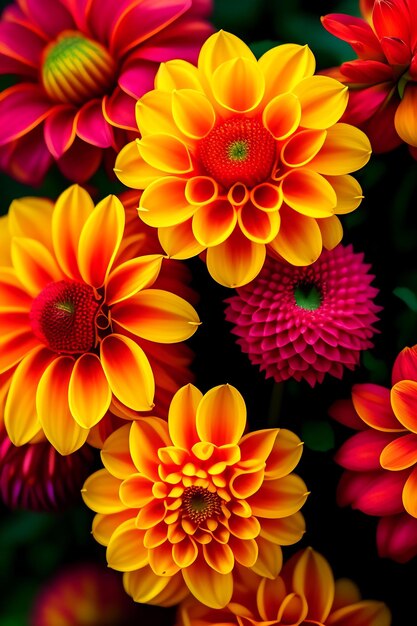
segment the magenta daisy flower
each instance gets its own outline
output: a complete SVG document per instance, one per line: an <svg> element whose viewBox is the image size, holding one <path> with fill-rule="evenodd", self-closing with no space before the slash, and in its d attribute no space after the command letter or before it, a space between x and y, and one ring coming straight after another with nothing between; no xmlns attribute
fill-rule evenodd
<svg viewBox="0 0 417 626"><path fill-rule="evenodd" d="M361 351L373 346L371 339L376 330L373 325L378 319L376 314L381 308L373 302L378 290L370 285L374 277L369 273L370 265L363 263L363 253L354 253L352 247L339 245L331 251L325 250L316 262L307 267L295 267L283 261L268 257L259 276L249 284L237 289L237 295L227 299L226 319L234 325L232 332L239 337L237 341L243 352L247 353L252 363L260 366L267 378L272 377L278 382L293 378L298 381L304 379L312 386L322 381L326 373L341 379L345 367L352 370L358 364Z"/></svg>

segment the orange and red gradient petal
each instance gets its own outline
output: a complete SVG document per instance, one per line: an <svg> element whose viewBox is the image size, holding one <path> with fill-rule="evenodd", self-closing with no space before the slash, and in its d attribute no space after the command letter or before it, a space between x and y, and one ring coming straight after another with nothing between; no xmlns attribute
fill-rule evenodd
<svg viewBox="0 0 417 626"><path fill-rule="evenodd" d="M112 432L106 439L101 450L101 459L105 468L114 476L123 480L138 471L132 460L129 450L130 422Z"/></svg>
<svg viewBox="0 0 417 626"><path fill-rule="evenodd" d="M76 280L81 278L77 260L80 235L86 221L94 208L94 203L88 192L78 185L72 185L59 196L56 202L52 218L52 232L53 248L57 259L62 269L67 276Z"/></svg>
<svg viewBox="0 0 417 626"><path fill-rule="evenodd" d="M159 343L176 343L190 338L196 331L200 323L199 318L195 310L187 301L173 293L158 289L146 289L133 296L128 300L114 305L112 312L113 321L125 329L137 336L147 340Z"/></svg>
<svg viewBox="0 0 417 626"><path fill-rule="evenodd" d="M391 390L391 403L394 413L401 425L412 432L417 433L417 382L413 380L403 380L396 383Z"/></svg>
<svg viewBox="0 0 417 626"><path fill-rule="evenodd" d="M394 120L396 130L401 139L410 145L416 147L417 143L417 87L413 84L408 84L405 89L404 96L397 108Z"/></svg>
<svg viewBox="0 0 417 626"><path fill-rule="evenodd" d="M299 512L297 512L292 515L284 518L276 519L262 519L262 523L260 535L261 537L270 542L281 546L288 545L292 545L299 541L304 535L306 528L306 524L303 515Z"/></svg>
<svg viewBox="0 0 417 626"><path fill-rule="evenodd" d="M42 347L37 347L30 352L19 364L14 372L6 400L4 411L4 422L9 437L14 445L22 445L30 441L42 428L36 413L36 392L40 378L48 365L56 357L50 351Z"/></svg>
<svg viewBox="0 0 417 626"><path fill-rule="evenodd" d="M108 566L118 571L126 572L136 570L148 564L148 551L143 544L143 538L144 532L136 527L135 523L135 519L128 519L115 529L110 539L107 549L106 555Z"/></svg>
<svg viewBox="0 0 417 626"><path fill-rule="evenodd" d="M168 420L169 435L174 446L188 450L199 440L196 425L196 415L198 406L204 396L198 388L189 383L177 391L173 397L169 407Z"/></svg>
<svg viewBox="0 0 417 626"><path fill-rule="evenodd" d="M262 119L263 123L275 139L280 140L284 140L295 132L300 123L301 117L301 105L297 97L293 93L289 92L278 95L268 103L263 112Z"/></svg>
<svg viewBox="0 0 417 626"><path fill-rule="evenodd" d="M29 312L32 304L32 299L29 295L23 288L14 270L8 267L0 267L0 312Z"/></svg>
<svg viewBox="0 0 417 626"><path fill-rule="evenodd" d="M240 466L243 467L249 466L255 462L262 464L267 460L274 446L279 430L280 429L269 429L267 430L259 430L245 434L242 438L239 443L241 454Z"/></svg>
<svg viewBox="0 0 417 626"><path fill-rule="evenodd" d="M131 409L139 411L147 411L152 408L155 389L155 383L152 370L144 351L130 338L117 334L111 334L104 338L100 347L100 360L111 389L116 398Z"/></svg>
<svg viewBox="0 0 417 626"><path fill-rule="evenodd" d="M265 79L256 61L242 57L236 57L219 65L213 73L211 86L212 92L217 104L217 108L222 107L230 112L239 114L251 112L253 114L263 98L265 90Z"/></svg>
<svg viewBox="0 0 417 626"><path fill-rule="evenodd" d="M132 423L130 431L130 438L129 443L131 456L137 470L150 479L156 481L160 480L158 469L160 463L157 453L158 449L171 445L171 441L169 437L167 422L159 418L151 416L146 418L140 418Z"/></svg>
<svg viewBox="0 0 417 626"><path fill-rule="evenodd" d="M36 405L37 413L46 437L57 450L63 455L70 454L78 449L85 443L89 430L81 427L74 419L71 413L68 400L68 389L75 361L72 357L60 356L53 361L45 370L39 382L36 397Z"/></svg>
<svg viewBox="0 0 417 626"><path fill-rule="evenodd" d="M382 386L370 383L364 384L357 384L352 387L352 399L355 410L361 419L369 426L377 430L389 432L400 432L404 430L404 426L398 421L391 407L390 396L390 390Z"/></svg>
<svg viewBox="0 0 417 626"><path fill-rule="evenodd" d="M252 509L254 515L268 519L286 517L295 513L300 509L306 500L308 493L305 483L299 476L293 474L277 479L265 481L257 493L256 493L247 500Z"/></svg>
<svg viewBox="0 0 417 626"><path fill-rule="evenodd" d="M259 273L264 263L266 254L265 245L252 242L246 238L238 226L233 232L227 240L215 247L208 248L206 260L208 270L212 277L219 283L227 287L237 287L246 284L255 278Z"/></svg>
<svg viewBox="0 0 417 626"><path fill-rule="evenodd" d="M405 482L402 497L404 507L408 514L417 519L417 501L416 497L417 483L417 469L415 467Z"/></svg>
<svg viewBox="0 0 417 626"><path fill-rule="evenodd" d="M97 471L88 477L81 491L82 496L84 501L89 508L98 513L105 515L109 515L127 510L126 507L121 501L119 497L119 490L121 481L113 476L105 469L102 469Z"/></svg>
<svg viewBox="0 0 417 626"><path fill-rule="evenodd" d="M315 219L301 214L283 204L280 211L281 219L281 226L280 231L275 239L268 244L273 251L293 265L298 266L306 266L315 262L320 255L322 250L322 241L321 232Z"/></svg>
<svg viewBox="0 0 417 626"><path fill-rule="evenodd" d="M144 191L140 199L139 216L147 225L155 227L168 227L185 221L194 215L198 207L190 204L186 199L185 190L187 181L185 179L172 176L167 176L159 179L150 184Z"/></svg>
<svg viewBox="0 0 417 626"><path fill-rule="evenodd" d="M226 199L217 199L204 206L199 207L198 211L194 215L192 221L192 230L196 240L204 247L216 246L224 242L232 234L237 222L237 215L233 206Z"/></svg>
<svg viewBox="0 0 417 626"><path fill-rule="evenodd" d="M9 332L3 336L0 337L0 373L3 373L15 365L29 352L33 349L39 346L39 341L34 335L32 331L28 328L23 329L15 332ZM2 316L0 313L0 329L2 325Z"/></svg>
<svg viewBox="0 0 417 626"><path fill-rule="evenodd" d="M265 101L277 95L292 91L295 86L305 78L313 75L316 67L315 59L313 54L307 45L303 46L296 44L287 43L273 48L269 50L259 58L259 66L265 77L266 86L265 97Z"/></svg>
<svg viewBox="0 0 417 626"><path fill-rule="evenodd" d="M158 229L158 235L160 243L164 250L170 258L184 260L197 255L204 250L204 246L199 243L195 238L192 228L192 220L191 218L182 223L169 227L163 227Z"/></svg>
<svg viewBox="0 0 417 626"><path fill-rule="evenodd" d="M278 210L270 211L266 211L258 208L251 202L247 202L241 209L238 215L238 220L240 228L244 235L251 241L255 243L264 244L268 243L276 237L279 231L281 222ZM278 194L277 199L280 204L281 200Z"/></svg>
<svg viewBox="0 0 417 626"><path fill-rule="evenodd" d="M337 197L333 188L325 178L313 170L305 168L300 169L293 169L286 175L282 181L282 190L285 203L296 211L306 216L316 218L322 218L330 216L335 212L337 201Z"/></svg>
<svg viewBox="0 0 417 626"><path fill-rule="evenodd" d="M106 287L105 299L107 306L111 306L116 303L127 299L138 292L153 285L159 274L162 265L163 255L157 254L151 254L130 259L119 265L110 273Z"/></svg>
<svg viewBox="0 0 417 626"><path fill-rule="evenodd" d="M219 446L230 444L237 444L242 436L245 429L247 415L245 402L239 391L234 386L227 385L220 385L209 390L202 398L197 408L196 419L196 428L201 441L207 441Z"/></svg>
<svg viewBox="0 0 417 626"><path fill-rule="evenodd" d="M155 498L152 492L153 481L141 474L135 473L124 479L120 486L119 495L121 500L128 508L141 509L140 514L144 510L143 507L152 502L162 503L159 501L155 501Z"/></svg>
<svg viewBox="0 0 417 626"><path fill-rule="evenodd" d="M125 573L123 577L123 581L125 590L136 602L154 604L167 607L175 605L185 598L189 593L180 571L172 577L166 576L157 576L148 565L140 569Z"/></svg>
<svg viewBox="0 0 417 626"><path fill-rule="evenodd" d="M233 578L232 573L222 574L212 569L205 561L201 556L190 566L181 571L187 587L198 600L211 608L218 609L224 608L231 600L233 589Z"/></svg>
<svg viewBox="0 0 417 626"><path fill-rule="evenodd" d="M98 203L84 224L80 236L78 250L78 264L81 276L85 282L94 287L99 288L104 284L117 253L122 239L125 222L125 213L123 205L116 196L110 195Z"/></svg>
<svg viewBox="0 0 417 626"><path fill-rule="evenodd" d="M394 471L406 469L417 463L417 434L411 433L410 434L402 435L389 443L382 451L380 457L380 463L383 468L389 470Z"/></svg>
<svg viewBox="0 0 417 626"><path fill-rule="evenodd" d="M62 272L57 264L56 260L45 246L36 240L29 238L18 237L13 239L11 246L11 257L16 274L24 287L31 296L36 297L48 283L57 281L63 278Z"/></svg>
<svg viewBox="0 0 417 626"><path fill-rule="evenodd" d="M99 359L97 355L90 353L84 353L76 361L70 379L68 393L68 400L71 413L75 421L83 428L90 429L102 419L109 408L112 396L111 390L105 375Z"/></svg>

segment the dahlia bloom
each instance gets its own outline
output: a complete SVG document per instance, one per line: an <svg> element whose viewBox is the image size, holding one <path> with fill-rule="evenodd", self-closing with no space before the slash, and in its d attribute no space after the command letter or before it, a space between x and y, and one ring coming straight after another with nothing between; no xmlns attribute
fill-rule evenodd
<svg viewBox="0 0 417 626"><path fill-rule="evenodd" d="M359 3L363 18L342 14L328 14L322 18L323 26L331 33L351 45L358 58L324 72L336 78L349 87L349 103L342 119L363 129L371 139L372 149L376 152L385 152L395 148L403 142L409 145L411 154L417 159L417 27L415 19L416 6L414 0L369 0Z"/></svg>
<svg viewBox="0 0 417 626"><path fill-rule="evenodd" d="M375 276L369 274L370 266L363 263L363 253L353 253L352 246L339 245L331 251L324 250L316 262L306 267L294 267L285 262L268 257L259 275L250 284L237 288L237 294L226 300L226 319L233 324L232 332L240 338L236 341L253 364L259 365L261 371L278 382L293 378L298 381L305 379L311 386L322 381L326 373L341 379L345 367L352 370L359 362L361 351L372 346L371 337L376 331L373 325L378 318L376 314L380 309L373 300L379 290L369 285Z"/></svg>
<svg viewBox="0 0 417 626"><path fill-rule="evenodd" d="M355 583L345 578L335 581L330 565L323 556L310 547L295 554L284 566L278 577L272 580L249 572L238 572L233 597L226 609L220 612L212 610L190 598L182 602L178 610L176 626L206 626L223 624L221 626L296 626L312 624L323 626L391 626L391 613L384 603L372 600L362 600L360 592Z"/></svg>
<svg viewBox="0 0 417 626"><path fill-rule="evenodd" d="M307 46L285 44L269 50L257 61L250 49L235 35L221 31L209 37L202 47L197 67L180 59L162 63L155 79L155 88L139 100L136 111L137 124L142 138L126 145L117 156L115 171L120 180L129 187L144 190L139 203L139 215L146 224L158 228L161 243L170 258L189 258L205 251L208 270L214 279L223 285L233 287L247 283L260 272L268 248L295 265L308 265L316 260L324 247L333 248L341 239L342 229L337 215L357 209L362 197L361 187L349 173L365 166L370 156L370 145L366 136L353 126L337 123L347 105L347 88L332 78L314 75L315 58Z"/></svg>
<svg viewBox="0 0 417 626"><path fill-rule="evenodd" d="M10 265L0 266L0 364L1 384L6 393L4 420L9 437L16 446L28 443L41 431L61 454L72 453L84 444L92 427L99 423L109 409L131 418L131 411L149 411L154 405L155 379L145 348L151 343L175 343L185 340L194 333L199 323L195 310L186 300L176 294L154 287L163 259L162 254L135 256L135 245L123 239L125 213L122 203L114 196L109 196L95 206L88 192L75 185L62 193L56 203L40 198L20 199L12 203L8 217Z"/></svg>
<svg viewBox="0 0 417 626"><path fill-rule="evenodd" d="M143 619L142 607L134 604L125 593L121 582L116 573L91 562L70 564L45 583L36 596L30 612L29 621L29 626L130 626L135 623L141 624Z"/></svg>
<svg viewBox="0 0 417 626"><path fill-rule="evenodd" d="M213 30L206 20L211 8L211 0L118 0L22 0L17 0L4 10L0 24L0 73L17 75L17 83L0 93L0 166L21 182L38 185L54 160L65 176L76 182L85 182L96 171L105 152L114 161L115 152L137 131L134 119L134 106L137 99L153 86L153 79L160 62L179 56L194 62L201 43Z"/></svg>
<svg viewBox="0 0 417 626"><path fill-rule="evenodd" d="M88 478L81 493L86 504L97 513L93 523L93 533L97 541L107 547L107 560L110 567L124 572L125 590L138 602L172 606L191 593L200 601L213 608L226 607L232 596L236 563L268 578L275 578L281 568L282 556L281 545L293 544L300 539L304 531L304 521L299 511L307 496L306 486L299 477L291 473L301 457L302 445L296 434L284 429L272 429L243 434L246 426L246 406L240 393L233 386L221 385L210 390L204 396L194 385L186 385L175 394L171 403L167 422L155 417L144 417L124 426L109 437L101 453L105 467Z"/></svg>
<svg viewBox="0 0 417 626"><path fill-rule="evenodd" d="M337 499L341 506L349 505L367 514L381 517L377 532L377 543L379 555L404 563L417 554L417 346L403 350L398 356L393 369L393 385L391 389L376 384L358 384L353 386L351 400L338 401L330 409L331 416L346 425L359 431L344 443L336 455L336 460L345 470L338 487Z"/></svg>

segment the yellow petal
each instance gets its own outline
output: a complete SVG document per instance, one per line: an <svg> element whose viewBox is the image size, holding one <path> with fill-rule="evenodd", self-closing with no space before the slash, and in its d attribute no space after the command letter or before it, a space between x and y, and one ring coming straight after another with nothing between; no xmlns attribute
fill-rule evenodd
<svg viewBox="0 0 417 626"><path fill-rule="evenodd" d="M101 453L101 458L104 466L112 475L123 480L132 474L137 473L137 470L131 458L129 450L129 440L131 423L128 423L114 431L105 441Z"/></svg>
<svg viewBox="0 0 417 626"><path fill-rule="evenodd" d="M241 57L237 57L223 63L214 71L212 78L212 89L213 95L218 103L226 109L235 113L242 113L253 112L259 104L264 96L265 86L264 76L260 70L256 61Z"/></svg>
<svg viewBox="0 0 417 626"><path fill-rule="evenodd" d="M117 334L110 334L102 340L100 351L100 357L103 368L112 391L121 402L133 410L142 411L147 411L152 408L155 389L154 376L148 360L142 349L130 338Z"/></svg>
<svg viewBox="0 0 417 626"><path fill-rule="evenodd" d="M292 582L294 591L299 593L306 598L309 607L308 618L321 622L325 622L330 612L334 597L334 579L332 570L325 558L311 548L307 548L301 554L297 560L293 572ZM315 580L315 586L311 585L311 580Z"/></svg>
<svg viewBox="0 0 417 626"><path fill-rule="evenodd" d="M270 100L278 95L292 90L295 85L305 78L313 75L315 70L315 59L313 54L307 45L303 46L296 44L284 44L275 47L267 51L258 61L259 66L265 77L266 89L265 99Z"/></svg>
<svg viewBox="0 0 417 626"><path fill-rule="evenodd" d="M323 247L328 250L332 250L342 240L343 234L343 229L340 221L336 215L330 217L317 220L317 225L319 226L322 238Z"/></svg>
<svg viewBox="0 0 417 626"><path fill-rule="evenodd" d="M285 517L293 514L301 508L305 501L308 495L308 491L304 482L301 478L294 474L290 474L281 478L270 480L265 480L259 490L252 496L248 500L254 515L271 519Z"/></svg>
<svg viewBox="0 0 417 626"><path fill-rule="evenodd" d="M306 216L316 218L328 217L333 214L337 203L337 196L331 184L322 176L311 169L304 168L300 169L293 169L286 175L282 181L282 190L285 203L298 212Z"/></svg>
<svg viewBox="0 0 417 626"><path fill-rule="evenodd" d="M28 237L36 240L43 244L48 250L52 250L51 221L54 209L54 203L50 200L46 198L32 197L25 197L13 200L10 206L8 216L8 228L11 237L15 236L22 237Z"/></svg>
<svg viewBox="0 0 417 626"><path fill-rule="evenodd" d="M173 397L169 408L168 419L168 424L170 437L174 446L190 450L198 440L196 425L196 412L203 395L194 385L188 384L177 391Z"/></svg>
<svg viewBox="0 0 417 626"><path fill-rule="evenodd" d="M85 482L81 492L84 502L89 508L98 513L105 514L112 514L127 509L121 501L118 494L121 481L113 476L105 469L101 469L89 476Z"/></svg>
<svg viewBox="0 0 417 626"><path fill-rule="evenodd" d="M190 63L181 59L174 59L161 63L155 78L155 89L170 92L180 89L191 89L203 91L203 88L201 84L198 69Z"/></svg>
<svg viewBox="0 0 417 626"><path fill-rule="evenodd" d="M116 303L129 298L136 293L141 290L151 286L158 277L162 264L163 256L158 254L154 254L134 258L129 260L115 268L110 274L106 287L106 292L105 299L108 307Z"/></svg>
<svg viewBox="0 0 417 626"><path fill-rule="evenodd" d="M302 113L300 125L306 128L323 129L328 128L337 122L345 111L348 101L348 88L338 81L330 77L317 75L306 78L293 87L292 92L299 98L302 109Z"/></svg>
<svg viewBox="0 0 417 626"><path fill-rule="evenodd" d="M193 139L200 139L206 136L210 131L215 123L216 117L213 107L208 99L205 95L198 91L190 89L175 90L172 96L172 115L176 125L183 134Z"/></svg>
<svg viewBox="0 0 417 626"><path fill-rule="evenodd" d="M182 223L171 227L158 228L158 234L159 240L163 248L169 257L175 259L187 259L199 254L205 247L195 239L192 229L192 220L190 219Z"/></svg>
<svg viewBox="0 0 417 626"><path fill-rule="evenodd" d="M328 129L326 138L322 147L319 152L310 163L310 167L320 173L334 176L347 174L361 168L368 162L371 155L371 146L368 138L362 131L355 127L344 123L338 123Z"/></svg>
<svg viewBox="0 0 417 626"><path fill-rule="evenodd" d="M161 176L161 171L149 165L141 156L139 152L137 141L136 140L124 146L117 155L115 165L114 171L119 180L128 187L135 189L143 189L149 184Z"/></svg>
<svg viewBox="0 0 417 626"><path fill-rule="evenodd" d="M190 204L187 200L185 194L185 189L187 181L182 178L167 176L155 181L148 186L143 193L140 199L139 212L139 216L147 225L155 227L162 227L173 226L183 222L190 218L197 211L197 206Z"/></svg>
<svg viewBox="0 0 417 626"><path fill-rule="evenodd" d="M256 62L256 58L247 45L240 39L236 36L226 31L221 30L208 38L203 45L200 52L198 62L198 68L208 81L212 81L212 75L218 66L232 59L239 58L249 59Z"/></svg>
<svg viewBox="0 0 417 626"><path fill-rule="evenodd" d="M159 90L153 90L143 95L136 105L136 119L138 127L142 137L159 132L171 135L175 135L177 130L172 113L172 94Z"/></svg>
<svg viewBox="0 0 417 626"><path fill-rule="evenodd" d="M137 145L141 156L150 166L158 169L169 174L183 174L192 171L192 166L190 154L185 143L173 135L170 135L159 132L145 137L138 141Z"/></svg>
<svg viewBox="0 0 417 626"><path fill-rule="evenodd" d="M356 209L360 204L364 196L363 195L361 186L355 178L349 175L343 175L339 176L326 176L326 178L333 188L337 197L337 202L335 210L335 213L340 214L344 214L349 213Z"/></svg>
<svg viewBox="0 0 417 626"><path fill-rule="evenodd" d="M260 576L271 579L275 579L278 575L282 567L282 562L283 560L281 547L273 544L259 536L256 540L258 547L258 557L256 562L251 568L251 570Z"/></svg>
<svg viewBox="0 0 417 626"><path fill-rule="evenodd" d="M12 239L11 255L14 268L19 279L30 295L36 297L43 289L48 284L62 279L63 275L55 259L46 247L36 240L27 238L20 237Z"/></svg>
<svg viewBox="0 0 417 626"><path fill-rule="evenodd" d="M281 219L281 228L276 238L271 242L268 245L273 251L293 265L298 266L307 266L317 260L321 253L322 249L322 240L320 230L315 219L300 214L287 207L283 206L280 211Z"/></svg>
<svg viewBox="0 0 417 626"><path fill-rule="evenodd" d="M299 99L292 93L283 93L270 100L264 110L262 119L265 126L276 140L284 140L295 132L300 123L301 117L301 105Z"/></svg>
<svg viewBox="0 0 417 626"><path fill-rule="evenodd" d="M73 417L82 428L90 429L102 419L107 411L110 405L112 394L99 359L95 354L87 353L80 356L76 361L70 379L68 393L68 398L70 410Z"/></svg>
<svg viewBox="0 0 417 626"><path fill-rule="evenodd" d="M97 288L101 287L105 281L118 251L122 239L125 222L125 214L123 205L116 196L110 195L99 202L86 221L80 236L78 251L78 263L81 276L86 283Z"/></svg>
<svg viewBox="0 0 417 626"><path fill-rule="evenodd" d="M232 573L225 574L221 574L209 567L203 560L197 559L194 563L182 571L185 582L192 594L202 603L214 609L220 609L225 607L229 602L231 598L233 590L233 578Z"/></svg>
<svg viewBox="0 0 417 626"><path fill-rule="evenodd" d="M215 387L208 391L201 400L197 408L196 419L196 426L198 434L201 440L213 443L218 446L229 444L237 444L242 436L246 425L246 407L244 399L238 390L232 386L227 384Z"/></svg>
<svg viewBox="0 0 417 626"><path fill-rule="evenodd" d="M88 192L78 185L72 185L59 196L56 203L52 218L52 236L55 255L61 267L67 276L77 280L80 279L80 275L77 258L78 254L78 246L81 232L87 219L94 209L94 203Z"/></svg>
<svg viewBox="0 0 417 626"><path fill-rule="evenodd" d="M156 289L147 289L138 293L128 300L114 305L112 312L113 320L130 332L146 340L161 343L175 343L186 340L194 334L201 322L195 310L186 300L175 294L167 291Z"/></svg>
<svg viewBox="0 0 417 626"><path fill-rule="evenodd" d="M158 456L158 449L172 445L169 435L166 421L152 416L144 418L140 418L133 422L131 426L129 439L130 451L135 466L140 473L154 481L159 481L160 477L158 471L160 463Z"/></svg>
<svg viewBox="0 0 417 626"><path fill-rule="evenodd" d="M96 541L102 545L107 546L113 533L117 527L127 520L136 517L136 511L129 509L127 509L116 513L104 514L99 513L95 515L92 525L92 533Z"/></svg>
<svg viewBox="0 0 417 626"><path fill-rule="evenodd" d="M281 546L288 545L292 545L298 542L303 536L306 530L306 524L303 515L299 512L294 513L294 514L284 518L276 519L262 519L262 522L260 535L268 541Z"/></svg>
<svg viewBox="0 0 417 626"><path fill-rule="evenodd" d="M402 99L396 110L394 121L396 131L403 141L412 146L417 147L417 88L413 83L408 83L405 89L403 98Z"/></svg>
<svg viewBox="0 0 417 626"><path fill-rule="evenodd" d="M138 570L125 573L123 577L124 586L127 593L132 596L135 602L144 603L150 603L165 607L169 607L179 603L189 594L187 587L180 572L172 576L157 576L148 565Z"/></svg>
<svg viewBox="0 0 417 626"><path fill-rule="evenodd" d="M68 393L69 383L74 365L73 357L59 356L45 370L38 384L36 399L36 407L39 418L46 436L53 446L63 455L71 454L81 447L85 443L89 430L78 426L71 413L68 401Z"/></svg>
<svg viewBox="0 0 417 626"><path fill-rule="evenodd" d="M11 266L12 264L10 250L11 239L11 235L9 229L9 215L4 215L0 217L0 266Z"/></svg>
<svg viewBox="0 0 417 626"><path fill-rule="evenodd" d="M118 571L132 571L140 568L148 564L148 551L143 544L143 531L136 527L134 519L128 519L115 529L111 537L108 545L106 554L108 566Z"/></svg>

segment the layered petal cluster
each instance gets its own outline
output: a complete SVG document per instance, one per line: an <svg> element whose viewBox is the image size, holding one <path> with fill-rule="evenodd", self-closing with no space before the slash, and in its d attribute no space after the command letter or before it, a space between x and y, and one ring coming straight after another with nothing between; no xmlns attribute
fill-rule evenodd
<svg viewBox="0 0 417 626"><path fill-rule="evenodd" d="M344 63L338 68L334 68L324 73L335 77L349 87L349 104L342 119L363 129L370 138L373 150L378 153L392 150L403 142L409 145L412 156L417 159L417 25L415 19L417 8L416 0L367 0L360 3L363 18L344 14L328 14L322 18L323 25L330 33L350 44L358 58Z"/></svg>
<svg viewBox="0 0 417 626"><path fill-rule="evenodd" d="M124 592L121 581L115 573L92 562L77 562L58 572L53 579L46 581L36 596L30 611L28 626L130 626L135 623L140 624L145 622L147 616L155 626L159 623L153 616L144 614L143 608L133 603Z"/></svg>
<svg viewBox="0 0 417 626"><path fill-rule="evenodd" d="M357 209L362 197L361 187L350 174L366 164L370 156L370 145L365 133L352 126L339 122L348 101L347 88L333 78L315 75L315 58L307 46L285 44L269 50L257 61L250 49L234 35L221 31L210 36L201 48L197 67L180 59L162 63L155 79L155 89L144 95L137 104L136 117L141 139L126 144L116 159L116 175L129 187L143 190L139 205L139 215L146 224L158 228L160 242L170 257L188 259L205 251L208 270L216 281L230 287L246 284L260 272L268 248L296 266L308 265L318 258L323 248L333 248L341 240L342 228L337 215Z"/></svg>
<svg viewBox="0 0 417 626"><path fill-rule="evenodd" d="M391 613L383 602L372 600L362 600L360 592L355 583L346 578L335 581L331 567L323 556L310 547L296 553L284 566L278 577L272 580L249 572L238 571L233 597L227 608L220 612L211 610L190 597L182 602L178 609L176 626L208 626L218 624L225 626L298 626L311 624L318 626L391 626Z"/></svg>
<svg viewBox="0 0 417 626"><path fill-rule="evenodd" d="M125 589L137 602L172 606L191 593L201 602L215 609L224 608L231 601L234 585L234 571L237 564L269 578L275 578L280 571L282 560L281 546L294 543L300 539L304 531L304 520L299 510L307 497L306 485L292 470L301 458L302 444L296 435L285 429L260 430L245 434L246 410L244 401L237 389L228 385L215 386L204 395L194 385L186 385L174 395L167 422L155 417L140 418L114 432L105 443L101 455L105 467L88 478L82 492L85 503L97 513L93 523L93 533L97 541L107 547L107 560L110 567L123 572Z"/></svg>
<svg viewBox="0 0 417 626"><path fill-rule="evenodd" d="M160 62L179 56L190 61L195 61L200 45L213 30L207 20L212 6L211 0L100 0L15 0L2 14L0 24L0 74L12 74L16 79L14 84L0 93L0 167L18 180L27 184L39 184L53 162L71 181L84 182L96 171L104 154L113 166L115 152L137 133L134 114L135 101L153 86L153 80Z"/></svg>
<svg viewBox="0 0 417 626"><path fill-rule="evenodd" d="M351 400L342 400L335 403L330 410L331 416L346 425L359 431L344 443L336 455L336 461L346 469L339 484L337 496L340 506L349 505L367 514L382 517L378 524L377 541L379 555L404 563L417 554L417 346L403 350L398 356L393 368L391 389L375 384L358 384L353 387Z"/></svg>
<svg viewBox="0 0 417 626"><path fill-rule="evenodd" d="M91 429L99 423L109 410L130 419L140 411L148 411L154 406L155 378L146 350L153 344L175 344L189 338L200 324L194 308L181 296L157 287L157 278L164 260L161 254L136 255L143 243L124 239L125 211L121 201L114 196L108 196L95 206L89 194L76 184L63 192L55 203L42 198L24 198L13 202L3 224L8 228L8 247L3 251L0 269L0 359L1 388L5 394L4 422L9 437L16 446L26 444L42 431L55 448L62 454L72 453L84 444ZM167 390L176 390L176 377L166 376L159 384ZM159 359L175 366L175 352L165 352L162 347ZM187 367L180 352L180 371Z"/></svg>
<svg viewBox="0 0 417 626"><path fill-rule="evenodd" d="M316 262L306 267L295 267L283 261L268 257L259 275L250 283L237 289L237 294L226 300L226 319L233 324L232 332L240 338L236 341L253 364L258 365L267 377L273 377L276 382L284 381L291 377L298 381L305 380L312 386L323 381L326 374L341 378L346 367L352 370L359 362L361 351L373 346L371 339L376 330L374 326L380 307L373 302L378 290L370 285L374 277L369 271L370 266L363 262L363 253L354 253L351 245L345 247L340 244L331 251L324 250Z"/></svg>

